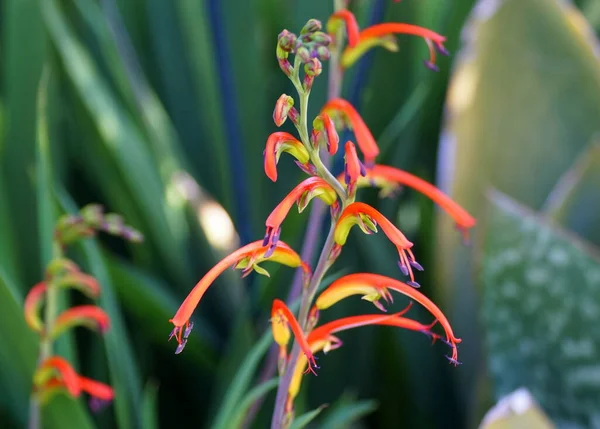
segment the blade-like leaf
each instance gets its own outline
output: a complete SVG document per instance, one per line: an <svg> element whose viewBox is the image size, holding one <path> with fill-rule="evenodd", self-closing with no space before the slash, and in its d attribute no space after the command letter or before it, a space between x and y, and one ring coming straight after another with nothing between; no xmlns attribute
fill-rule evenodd
<svg viewBox="0 0 600 429"><path fill-rule="evenodd" d="M502 194L495 192L490 194L489 222L485 225L481 279L484 290L482 311L487 343L487 362L495 385L494 390L497 399L522 386L527 388L557 424L566 427L590 427L597 418L597 404L600 400L600 381L596 375L599 370L600 352L600 331L589 328L596 325L600 311L600 259L597 251L559 229Z"/></svg>
<svg viewBox="0 0 600 429"><path fill-rule="evenodd" d="M146 385L143 393L142 412L143 423L142 426L145 429L159 429L158 412L158 385L151 382Z"/></svg>
<svg viewBox="0 0 600 429"><path fill-rule="evenodd" d="M300 416L295 419L289 429L300 429L304 428L311 422L320 414L323 409L327 407L327 405L323 405L319 407Z"/></svg>
<svg viewBox="0 0 600 429"><path fill-rule="evenodd" d="M246 395L240 403L236 410L235 414L229 422L229 427L234 428L240 428L243 422L247 412L253 403L265 395L270 391L277 387L279 380L278 378L274 378L252 388Z"/></svg>
<svg viewBox="0 0 600 429"><path fill-rule="evenodd" d="M364 400L366 401L352 402L340 402L332 407L322 421L321 426L325 428L334 429L342 429L350 427L352 423L369 414L377 409L377 402L370 400Z"/></svg>

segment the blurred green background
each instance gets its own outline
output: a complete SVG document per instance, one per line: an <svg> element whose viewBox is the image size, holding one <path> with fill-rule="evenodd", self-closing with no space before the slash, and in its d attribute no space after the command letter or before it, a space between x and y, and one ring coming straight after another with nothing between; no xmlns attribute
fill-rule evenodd
<svg viewBox="0 0 600 429"><path fill-rule="evenodd" d="M294 271L273 266L271 279L252 277L242 280L231 270L217 281L195 313L196 326L184 353L175 357L168 320L192 286L214 263L239 245L263 237L265 217L303 175L283 156L277 184L269 181L263 173L262 152L268 135L273 132L272 109L279 94L294 92L276 64L275 39L283 27L297 32L308 18L328 19L333 2L322 0L0 0L0 428L24 428L39 339L26 327L22 313L24 295L40 278L48 258L53 224L58 215L96 201L121 214L147 237L143 244L130 246L103 236L74 247L69 255L103 284L102 306L111 316L114 326L103 339L78 330L56 345L58 353L69 357L78 371L114 385L118 396L111 407L93 416L84 401L58 397L43 411L46 428L82 428L235 427L259 375L271 340L267 331L271 299L286 297ZM445 312L462 341L458 369L447 364L444 345L430 346L425 336L386 328L364 328L342 335L345 347L320 359L319 377L306 377L297 405L297 415L330 403L308 426L330 428L475 428L497 400L524 386L557 427L600 428L600 251L600 66L599 57L600 1L514 0L352 0L351 5L362 27L378 22L397 21L423 25L447 36L452 57L440 59L440 73L432 73L421 64L428 54L422 39L399 37L400 52L373 51L345 74L343 95L359 109L383 150L379 162L403 168L438 185L479 219L469 248L462 245L448 218L423 197L410 190L393 199L378 201L376 191L361 191L362 198L388 215L415 243L416 256L426 269L419 279L423 289ZM396 253L383 235L365 237L355 231L331 273L370 271L397 277ZM549 427L536 409L524 415L521 396L513 407L505 406L494 423L487 418L482 427ZM308 215L291 214L284 224L282 239L299 250ZM267 393L252 428L269 427L275 381L251 394ZM324 319L372 311L371 305L357 299L336 307ZM325 101L327 78L317 78L310 104L312 117ZM47 86L38 86L44 69L48 76ZM48 99L38 104L38 91Z"/></svg>

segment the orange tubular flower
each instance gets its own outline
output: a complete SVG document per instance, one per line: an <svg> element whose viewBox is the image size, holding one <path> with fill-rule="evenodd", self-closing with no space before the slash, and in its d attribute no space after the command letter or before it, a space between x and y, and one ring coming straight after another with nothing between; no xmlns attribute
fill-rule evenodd
<svg viewBox="0 0 600 429"><path fill-rule="evenodd" d="M393 34L407 34L422 37L426 42L428 46L430 55L429 59L424 61L425 65L431 69L437 71L436 60L436 50L445 55L449 55L443 44L446 40L446 38L433 31L427 29L416 25L401 23L380 23L367 28L360 32L359 36L359 40L356 46L350 46L346 48L342 56L342 63L351 63L356 60L356 56L352 51L360 48L360 45L364 43L372 44L372 39L379 39L383 37L388 37ZM348 60L343 57L352 57L352 61Z"/></svg>
<svg viewBox="0 0 600 429"><path fill-rule="evenodd" d="M416 190L428 197L436 203L451 216L466 241L468 240L468 230L476 225L476 220L464 209L436 187L424 180L410 173L393 167L382 165L376 165L367 171L366 177L358 180L358 187L375 185L384 189L399 185L406 186Z"/></svg>
<svg viewBox="0 0 600 429"><path fill-rule="evenodd" d="M39 282L29 291L25 299L24 308L25 319L28 326L33 330L37 332L41 332L43 328L43 323L39 314L41 306L47 290L46 282Z"/></svg>
<svg viewBox="0 0 600 429"><path fill-rule="evenodd" d="M305 358L310 364L308 370L316 375L316 373L313 368L318 368L313 354L305 336L296 318L283 301L275 299L272 306L271 317L273 336L275 340L280 346L280 357L286 357L286 347L290 337L289 330L290 327L296 339L304 354Z"/></svg>
<svg viewBox="0 0 600 429"><path fill-rule="evenodd" d="M44 361L37 370L34 376L34 383L38 386L43 386L51 377L58 375L61 381L70 395L77 398L81 392L81 386L79 382L79 377L68 361L59 356L52 356Z"/></svg>
<svg viewBox="0 0 600 429"><path fill-rule="evenodd" d="M91 396L90 405L93 411L97 411L105 404L113 400L114 398L114 391L109 385L75 374L81 390ZM62 379L54 377L43 384L39 392L41 396L40 402L45 403L54 394L64 390L68 390L67 386Z"/></svg>
<svg viewBox="0 0 600 429"><path fill-rule="evenodd" d="M398 313L390 315L367 315L353 316L339 319L323 325L315 329L308 335L307 340L313 354L323 350L325 354L342 346L342 341L332 334L339 332L363 326L376 325L394 326L400 328L424 333L436 340L440 336L431 332L431 328L437 323L437 320L428 325L422 324L416 321L401 316L407 312L411 305L410 303L407 308ZM288 392L288 397L287 410L291 410L293 400L297 395L301 385L302 375L308 362L304 356L300 356L295 368Z"/></svg>
<svg viewBox="0 0 600 429"><path fill-rule="evenodd" d="M53 328L52 337L54 338L58 337L61 333L70 328L77 326L84 326L94 330L98 330L102 333L104 333L109 329L110 323L110 318L101 308L93 305L82 305L65 310L56 320Z"/></svg>
<svg viewBox="0 0 600 429"><path fill-rule="evenodd" d="M275 132L270 135L267 141L265 151L263 152L264 160L264 167L266 175L274 182L277 180L277 169L276 167L282 152L286 152L295 157L300 168L308 172L312 171L312 167L309 163L310 157L308 152L304 145L292 135L286 132Z"/></svg>
<svg viewBox="0 0 600 429"><path fill-rule="evenodd" d="M344 176L347 189L348 195L354 195L357 182L360 176L366 176L366 169L358 157L355 146L351 141L347 141L345 147L345 165Z"/></svg>
<svg viewBox="0 0 600 429"><path fill-rule="evenodd" d="M266 228L266 233L262 244L269 247L269 250L265 256L268 257L271 251L278 242L281 230L281 225L294 203L297 204L300 213L304 210L312 198L317 197L336 210L338 204L336 193L326 181L318 177L310 177L299 184L285 197L271 213L265 222Z"/></svg>
<svg viewBox="0 0 600 429"><path fill-rule="evenodd" d="M333 38L342 23L345 24L349 47L354 47L358 44L359 38L359 26L353 13L345 9L342 9L331 15L327 23L327 31Z"/></svg>
<svg viewBox="0 0 600 429"><path fill-rule="evenodd" d="M447 356L448 360L458 366L457 345L462 340L455 337L452 330L450 323L440 309L427 297L407 284L392 278L376 274L368 273L359 273L345 276L333 282L328 288L323 291L317 299L315 306L320 310L326 309L343 299L352 295L363 295L363 299L373 302L379 309L378 300L382 298L386 301L391 301L391 295L388 289L396 291L418 302L426 308L439 322L445 331L446 337L445 341L452 349L452 356Z"/></svg>
<svg viewBox="0 0 600 429"><path fill-rule="evenodd" d="M408 275L411 279L407 283L414 287L419 287L419 284L414 281L414 276L412 268L422 271L422 266L416 261L411 249L413 243L408 240L391 222L378 211L369 205L359 202L355 202L346 207L337 221L334 233L334 239L336 244L335 253L340 252L340 247L345 244L348 235L353 225L357 224L365 234L369 234L377 232L377 224L379 224L384 233L397 248L399 255L399 267L404 275Z"/></svg>
<svg viewBox="0 0 600 429"><path fill-rule="evenodd" d="M242 269L243 274L247 275L253 270L264 275L269 273L257 264L266 260L280 263L295 268L301 266L306 276L310 275L310 269L307 264L302 261L299 255L286 244L279 241L274 249L262 245L262 239L242 247L224 258L211 269L205 275L195 286L183 302L174 316L169 322L175 326L170 335L169 339L175 337L179 343L175 353L178 354L182 352L193 327L189 320L192 314L206 291L219 275L232 265L237 269Z"/></svg>
<svg viewBox="0 0 600 429"><path fill-rule="evenodd" d="M350 102L340 98L336 98L327 102L321 111L331 114L334 113L341 114L345 124L353 130L356 138L356 141L365 158L365 163L369 166L373 165L375 160L379 153L379 149L372 134L362 118Z"/></svg>

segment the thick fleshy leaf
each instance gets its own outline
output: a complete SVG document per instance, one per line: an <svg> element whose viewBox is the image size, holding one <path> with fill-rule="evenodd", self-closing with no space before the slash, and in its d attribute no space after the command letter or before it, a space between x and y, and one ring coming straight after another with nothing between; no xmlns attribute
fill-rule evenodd
<svg viewBox="0 0 600 429"><path fill-rule="evenodd" d="M464 46L458 55L447 98L445 125L439 149L439 186L481 223L486 223L484 191L487 186L492 186L536 210L540 208L558 180L571 165L600 129L600 65L583 19L570 3L557 0L479 0L463 32ZM475 365L481 358L481 344L478 340L476 316L478 302L473 276L480 237L476 227L472 238L473 248L465 247L450 221L439 215L438 228L436 279L444 291L446 303L452 306L449 316L454 322L456 330L472 340L462 345L461 354L465 365ZM460 391L465 401L480 397L470 393L476 388L475 371L461 373Z"/></svg>
<svg viewBox="0 0 600 429"><path fill-rule="evenodd" d="M600 354L600 332L590 327L596 326L600 310L600 254L579 239L559 229L502 194L494 192L490 194L489 220L484 231L484 248L481 276L483 291L483 319L486 339L487 361L497 399L522 386L527 388L555 422L562 427L590 427L597 418L597 405L600 400L600 382L596 376Z"/></svg>

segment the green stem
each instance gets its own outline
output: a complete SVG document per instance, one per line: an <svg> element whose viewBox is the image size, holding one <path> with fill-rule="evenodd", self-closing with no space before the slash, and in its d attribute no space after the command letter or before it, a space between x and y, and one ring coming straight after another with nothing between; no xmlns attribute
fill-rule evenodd
<svg viewBox="0 0 600 429"><path fill-rule="evenodd" d="M51 336L58 310L58 290L56 286L51 280L46 283L47 288L45 302L43 329L40 340L40 351L38 359L38 366L47 359L53 355L53 344ZM41 421L40 405L34 393L32 393L29 410L29 418L28 429L38 429L42 428ZM63 254L60 244L53 241L52 258L55 259L62 258Z"/></svg>

